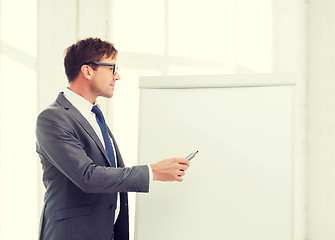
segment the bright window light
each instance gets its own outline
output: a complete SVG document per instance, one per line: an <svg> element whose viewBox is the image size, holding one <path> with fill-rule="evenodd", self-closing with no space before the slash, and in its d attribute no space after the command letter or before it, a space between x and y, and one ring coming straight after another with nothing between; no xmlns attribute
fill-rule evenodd
<svg viewBox="0 0 335 240"><path fill-rule="evenodd" d="M37 239L38 235L39 213L38 205L39 195L37 180L38 172L38 161L35 149L35 128L37 108L37 82L36 78L37 0L21 0L17 1L5 0L1 0L0 6L0 115L0 204L0 239Z"/></svg>

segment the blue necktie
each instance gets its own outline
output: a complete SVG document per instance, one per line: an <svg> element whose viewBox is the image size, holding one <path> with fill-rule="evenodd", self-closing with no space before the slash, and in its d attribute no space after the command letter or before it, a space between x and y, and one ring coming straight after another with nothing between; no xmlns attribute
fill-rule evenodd
<svg viewBox="0 0 335 240"><path fill-rule="evenodd" d="M107 153L109 160L110 163L112 167L116 167L115 158L112 144L107 130L107 126L103 115L101 111L97 106L93 106L92 111L94 114L95 112L97 122L101 130L103 137L105 145L105 149Z"/></svg>

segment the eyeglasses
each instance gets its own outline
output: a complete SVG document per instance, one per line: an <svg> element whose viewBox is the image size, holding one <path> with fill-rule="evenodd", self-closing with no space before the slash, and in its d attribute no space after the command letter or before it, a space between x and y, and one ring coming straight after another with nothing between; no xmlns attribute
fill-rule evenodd
<svg viewBox="0 0 335 240"><path fill-rule="evenodd" d="M87 62L82 64L82 65L86 65L93 64L100 66L108 66L113 67L113 75L116 75L118 68L116 65L117 64L106 63L102 62L98 62L92 61L94 62Z"/></svg>

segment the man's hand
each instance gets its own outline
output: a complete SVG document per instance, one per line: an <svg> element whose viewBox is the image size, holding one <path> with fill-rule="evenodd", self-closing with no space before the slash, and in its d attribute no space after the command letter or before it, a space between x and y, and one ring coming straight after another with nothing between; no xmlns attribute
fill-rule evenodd
<svg viewBox="0 0 335 240"><path fill-rule="evenodd" d="M152 170L153 174L153 180L166 181L176 181L180 182L183 181L182 175L183 177L185 174L185 172L188 168L190 164L188 160L184 158L172 158L170 159L166 159L159 162L151 165Z"/></svg>

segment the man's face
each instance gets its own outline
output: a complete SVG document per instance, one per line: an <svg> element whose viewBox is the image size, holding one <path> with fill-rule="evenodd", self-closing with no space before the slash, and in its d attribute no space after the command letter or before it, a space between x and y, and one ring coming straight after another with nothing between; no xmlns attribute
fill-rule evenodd
<svg viewBox="0 0 335 240"><path fill-rule="evenodd" d="M100 96L111 98L113 95L114 88L116 80L120 80L120 75L116 72L115 76L114 73L113 75L115 64L114 68L113 66L100 66L102 65L98 66L94 72L93 77L91 81L91 89L92 91L97 97ZM101 63L116 64L116 60L112 58L104 58L99 61Z"/></svg>

